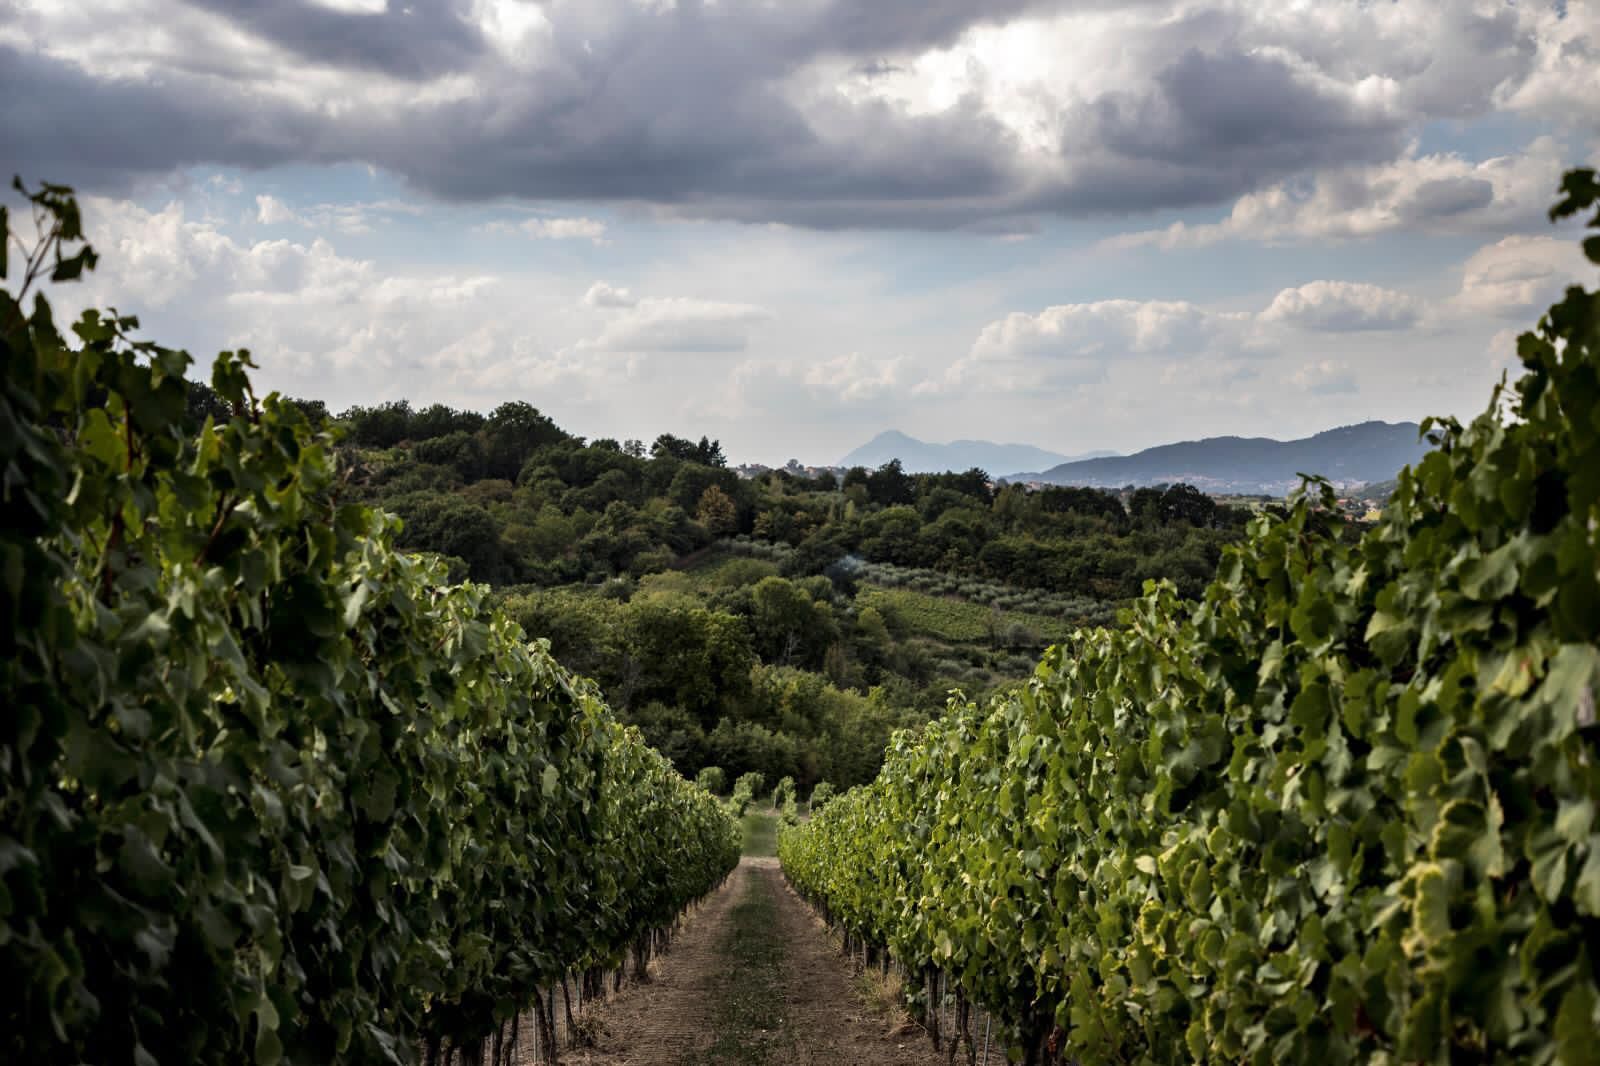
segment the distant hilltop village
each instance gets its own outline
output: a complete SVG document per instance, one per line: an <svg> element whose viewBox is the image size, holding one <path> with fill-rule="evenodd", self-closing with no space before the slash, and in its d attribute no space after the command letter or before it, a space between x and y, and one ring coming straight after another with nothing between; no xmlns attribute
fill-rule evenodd
<svg viewBox="0 0 1600 1066"><path fill-rule="evenodd" d="M779 471L794 477L813 479L829 474L840 478L849 468L842 466L803 465L797 459L790 459L781 467L772 467L757 463L742 463L733 468L741 478L752 479Z"/></svg>

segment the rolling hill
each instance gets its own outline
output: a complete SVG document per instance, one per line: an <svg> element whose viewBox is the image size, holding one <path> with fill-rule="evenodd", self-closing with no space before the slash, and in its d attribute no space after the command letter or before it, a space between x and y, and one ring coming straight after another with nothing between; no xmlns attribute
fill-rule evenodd
<svg viewBox="0 0 1600 1066"><path fill-rule="evenodd" d="M1319 474L1341 485L1385 481L1426 452L1417 423L1369 421L1290 441L1224 436L1158 446L1134 454L1064 462L1037 473L1018 474L1008 480L1105 488L1187 482L1207 492L1282 493L1296 486L1300 473Z"/></svg>

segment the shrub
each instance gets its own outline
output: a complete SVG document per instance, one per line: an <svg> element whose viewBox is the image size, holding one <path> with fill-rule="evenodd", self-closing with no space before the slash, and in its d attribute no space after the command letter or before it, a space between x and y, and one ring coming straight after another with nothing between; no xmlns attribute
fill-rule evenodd
<svg viewBox="0 0 1600 1066"><path fill-rule="evenodd" d="M790 776L785 776L779 780L773 791L772 802L775 808L782 808L786 801L790 801L796 796L796 788L794 779Z"/></svg>

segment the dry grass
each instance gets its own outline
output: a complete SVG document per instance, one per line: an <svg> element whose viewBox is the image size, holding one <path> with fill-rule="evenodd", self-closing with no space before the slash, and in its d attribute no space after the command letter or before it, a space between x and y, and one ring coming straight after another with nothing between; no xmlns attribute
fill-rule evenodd
<svg viewBox="0 0 1600 1066"><path fill-rule="evenodd" d="M905 1026L916 1026L905 1005L904 986L899 974L891 967L887 972L872 966L862 970L855 978L856 991L873 1009L896 1022L897 1028Z"/></svg>

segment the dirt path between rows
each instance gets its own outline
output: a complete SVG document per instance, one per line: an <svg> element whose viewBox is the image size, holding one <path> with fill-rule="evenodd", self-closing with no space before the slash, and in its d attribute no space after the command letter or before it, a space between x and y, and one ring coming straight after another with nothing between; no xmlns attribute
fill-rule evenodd
<svg viewBox="0 0 1600 1066"><path fill-rule="evenodd" d="M773 858L746 857L722 887L687 919L670 953L652 964L650 983L631 987L587 1013L598 1035L595 1047L563 1052L562 1063L588 1066L943 1066L944 1057L934 1052L922 1030L876 1001L822 924L789 887Z"/></svg>

